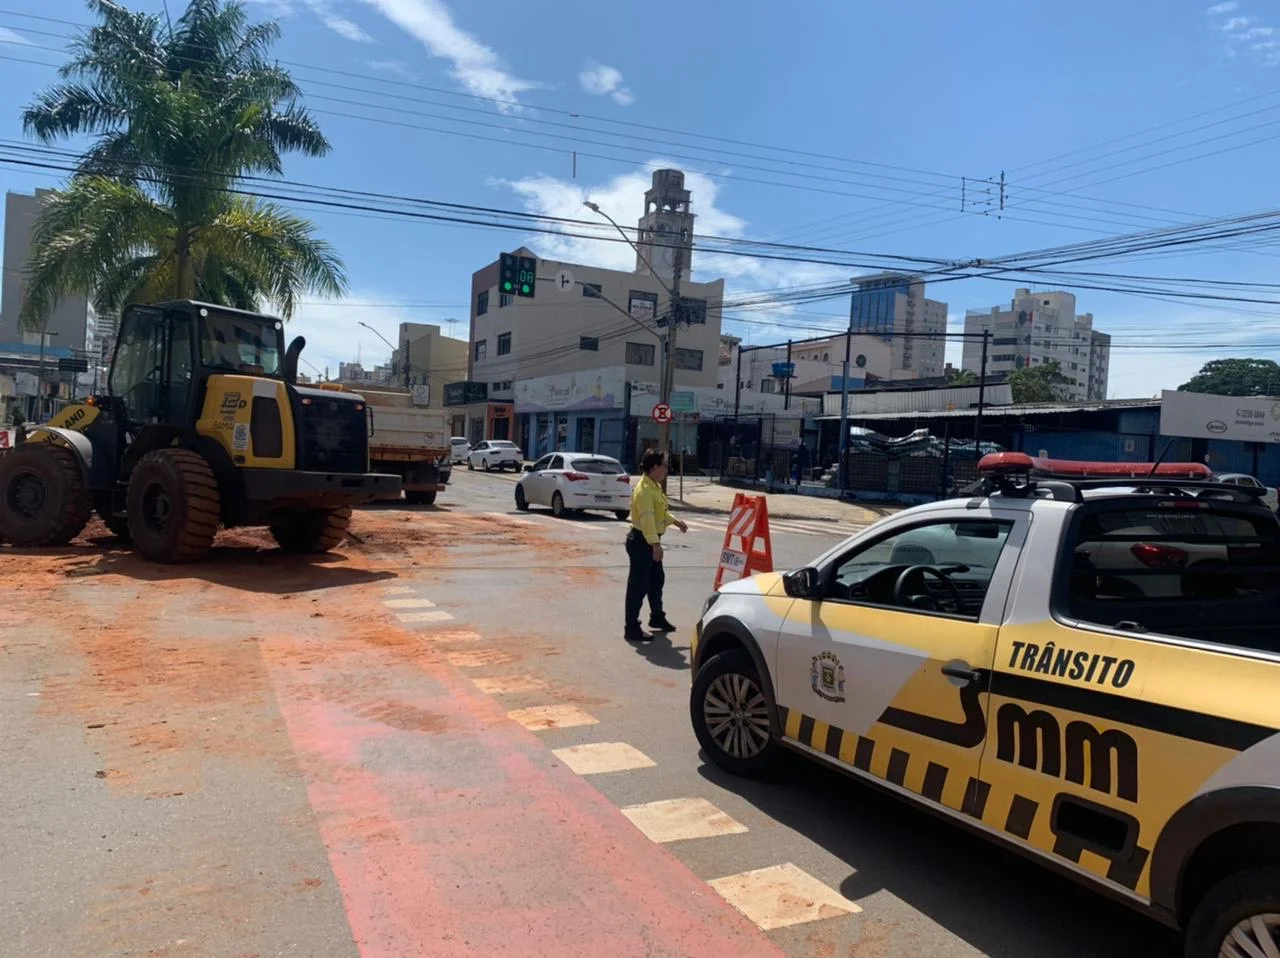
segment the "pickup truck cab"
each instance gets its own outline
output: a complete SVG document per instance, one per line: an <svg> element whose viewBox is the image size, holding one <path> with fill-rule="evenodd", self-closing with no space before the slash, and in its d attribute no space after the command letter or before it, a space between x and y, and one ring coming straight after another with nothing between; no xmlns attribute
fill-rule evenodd
<svg viewBox="0 0 1280 958"><path fill-rule="evenodd" d="M1034 460L1019 452L984 457L981 493L917 507L882 520L793 573L766 573L725 585L707 601L692 650L691 722L707 758L733 773L764 774L783 747L838 768L928 807L1183 930L1187 958L1280 954L1280 520L1248 489L1220 484L1202 464L1087 464Z"/></svg>

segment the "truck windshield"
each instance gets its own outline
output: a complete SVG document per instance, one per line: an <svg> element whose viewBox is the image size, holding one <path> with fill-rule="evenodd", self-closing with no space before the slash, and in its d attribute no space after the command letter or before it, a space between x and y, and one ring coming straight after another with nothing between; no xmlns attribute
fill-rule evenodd
<svg viewBox="0 0 1280 958"><path fill-rule="evenodd" d="M202 365L206 368L260 375L274 376L280 373L281 334L278 321L263 317L247 317L202 310L200 345Z"/></svg>

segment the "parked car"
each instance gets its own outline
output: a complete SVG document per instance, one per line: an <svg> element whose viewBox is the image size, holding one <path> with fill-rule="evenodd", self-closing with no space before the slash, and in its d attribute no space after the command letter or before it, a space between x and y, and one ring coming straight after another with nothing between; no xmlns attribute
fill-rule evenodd
<svg viewBox="0 0 1280 958"><path fill-rule="evenodd" d="M557 452L543 457L535 463L525 467L525 473L517 483L514 494L517 508L526 511L530 505L549 506L557 517L565 516L566 512L597 511L612 511L620 521L629 517L631 491L630 478L619 461L604 455Z"/></svg>
<svg viewBox="0 0 1280 958"><path fill-rule="evenodd" d="M518 471L523 461L523 453L515 443L505 440L486 440L475 445L470 451L467 458L468 469L473 470L479 468L485 471L490 471L495 468L502 470L509 467Z"/></svg>
<svg viewBox="0 0 1280 958"><path fill-rule="evenodd" d="M1280 493L1274 488L1265 486L1257 479L1251 475L1235 473L1223 473L1216 476L1218 481L1231 485L1265 490L1259 500L1274 512L1280 509Z"/></svg>
<svg viewBox="0 0 1280 958"><path fill-rule="evenodd" d="M468 456L470 449L470 442L464 437L452 437L450 440L450 463L463 463L467 461Z"/></svg>

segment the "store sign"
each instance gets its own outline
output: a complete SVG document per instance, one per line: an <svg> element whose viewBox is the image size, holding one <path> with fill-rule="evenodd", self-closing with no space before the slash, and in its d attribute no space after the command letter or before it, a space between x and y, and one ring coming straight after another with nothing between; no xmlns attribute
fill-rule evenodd
<svg viewBox="0 0 1280 958"><path fill-rule="evenodd" d="M1280 399L1261 397L1234 397L1166 390L1162 394L1160 422L1160 434L1168 436L1280 443Z"/></svg>
<svg viewBox="0 0 1280 958"><path fill-rule="evenodd" d="M487 384L483 382L464 381L446 384L444 388L444 406L458 406L487 401Z"/></svg>
<svg viewBox="0 0 1280 958"><path fill-rule="evenodd" d="M516 414L560 411L581 411L622 409L625 403L626 369L622 366L517 381L514 385L514 404Z"/></svg>

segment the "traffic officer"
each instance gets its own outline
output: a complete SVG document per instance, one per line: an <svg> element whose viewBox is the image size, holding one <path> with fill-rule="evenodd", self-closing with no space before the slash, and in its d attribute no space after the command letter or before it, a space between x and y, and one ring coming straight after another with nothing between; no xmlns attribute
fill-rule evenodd
<svg viewBox="0 0 1280 958"><path fill-rule="evenodd" d="M663 609L663 589L665 581L661 535L673 525L683 533L687 532L687 525L670 513L667 499L661 485L667 474L667 466L664 454L655 448L645 451L641 460L642 475L632 491L630 515L631 528L626 539L626 548L629 559L629 574L626 588L624 637L626 641L641 642L652 640L652 636L642 631L639 617L642 603L647 595L650 613L649 628L664 632L674 631L675 627L666 619Z"/></svg>

